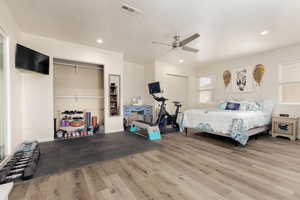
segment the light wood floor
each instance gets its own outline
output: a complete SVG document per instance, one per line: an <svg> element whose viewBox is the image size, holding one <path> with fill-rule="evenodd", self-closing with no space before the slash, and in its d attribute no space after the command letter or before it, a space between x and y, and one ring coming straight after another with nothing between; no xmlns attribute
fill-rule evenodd
<svg viewBox="0 0 300 200"><path fill-rule="evenodd" d="M282 139L276 139L264 136L250 142L246 148L238 147L220 140L206 136L187 137L174 134L166 136L162 142L164 147L158 150L137 154L120 159L97 164L55 175L36 179L28 183L15 186L10 196L10 200L28 199L39 200L57 199L62 200L103 200L150 200L154 199L173 200L193 199L198 200L220 199L225 200L285 200L300 199L300 142L292 142Z"/></svg>

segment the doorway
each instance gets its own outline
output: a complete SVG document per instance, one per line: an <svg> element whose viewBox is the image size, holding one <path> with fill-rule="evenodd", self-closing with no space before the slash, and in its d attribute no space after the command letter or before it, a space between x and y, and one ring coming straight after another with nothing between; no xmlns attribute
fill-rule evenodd
<svg viewBox="0 0 300 200"><path fill-rule="evenodd" d="M98 133L104 133L104 65L99 65L59 59L55 58L53 63L54 71L54 106L55 128L56 130L54 136L57 139L67 139L85 136L91 136Z"/></svg>
<svg viewBox="0 0 300 200"><path fill-rule="evenodd" d="M188 77L183 75L170 74L166 74L165 83L165 97L169 99L167 105L167 110L172 114L174 113L176 108L175 107L173 103L175 101L179 101L182 105L182 110L186 109L188 97Z"/></svg>

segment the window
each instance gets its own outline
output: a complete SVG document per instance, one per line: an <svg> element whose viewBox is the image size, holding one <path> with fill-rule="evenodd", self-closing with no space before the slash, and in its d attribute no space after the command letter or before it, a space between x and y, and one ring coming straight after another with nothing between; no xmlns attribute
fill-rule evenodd
<svg viewBox="0 0 300 200"><path fill-rule="evenodd" d="M208 77L199 77L198 82L198 87L199 99L199 103L211 103L213 102L213 98L214 82L214 77L210 76L206 76Z"/></svg>
<svg viewBox="0 0 300 200"><path fill-rule="evenodd" d="M4 121L5 117L4 112L4 74L4 39L0 32L0 160L1 162L4 158L5 154L5 144L4 127Z"/></svg>
<svg viewBox="0 0 300 200"><path fill-rule="evenodd" d="M280 84L279 88L280 100L281 103L300 103L300 62L297 63L282 65L279 68L279 78Z"/></svg>

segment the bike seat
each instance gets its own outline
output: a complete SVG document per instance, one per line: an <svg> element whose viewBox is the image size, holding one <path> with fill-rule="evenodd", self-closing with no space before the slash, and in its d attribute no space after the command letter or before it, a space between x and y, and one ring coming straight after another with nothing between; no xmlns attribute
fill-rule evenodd
<svg viewBox="0 0 300 200"><path fill-rule="evenodd" d="M173 101L174 105L177 106L182 106L180 102L176 101Z"/></svg>

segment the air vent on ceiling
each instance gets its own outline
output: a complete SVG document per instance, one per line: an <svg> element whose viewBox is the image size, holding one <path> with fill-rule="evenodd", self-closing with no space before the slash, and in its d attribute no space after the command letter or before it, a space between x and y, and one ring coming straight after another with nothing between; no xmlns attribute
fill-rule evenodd
<svg viewBox="0 0 300 200"><path fill-rule="evenodd" d="M122 4L122 7L121 8L126 11L133 14L141 14L142 12L142 11L138 9L133 7L126 4Z"/></svg>

